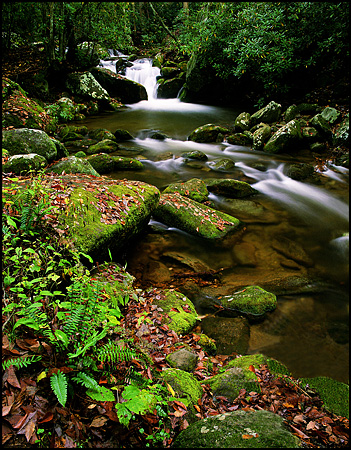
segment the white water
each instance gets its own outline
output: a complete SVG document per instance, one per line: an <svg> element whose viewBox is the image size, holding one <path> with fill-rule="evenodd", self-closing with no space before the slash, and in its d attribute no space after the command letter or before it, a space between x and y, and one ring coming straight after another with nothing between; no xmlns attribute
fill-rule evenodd
<svg viewBox="0 0 351 450"><path fill-rule="evenodd" d="M160 75L160 68L152 66L152 59L146 58L142 59L139 59L133 62L133 66L127 67L125 76L129 79L143 85L146 89L149 101L155 100L157 97L157 86L156 77Z"/></svg>

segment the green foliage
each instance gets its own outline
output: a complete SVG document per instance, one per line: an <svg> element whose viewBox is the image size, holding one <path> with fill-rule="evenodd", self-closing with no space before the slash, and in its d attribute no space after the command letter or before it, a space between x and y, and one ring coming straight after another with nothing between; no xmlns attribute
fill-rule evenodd
<svg viewBox="0 0 351 450"><path fill-rule="evenodd" d="M20 369L26 367L31 364L39 361L43 358L39 354L38 356L32 355L33 356L28 356L24 358L19 358L11 359L7 360L2 363L2 369L5 370L11 366L12 364L15 368Z"/></svg>
<svg viewBox="0 0 351 450"><path fill-rule="evenodd" d="M115 364L124 361L129 361L136 357L136 353L132 350L127 347L121 347L117 344L110 341L104 345L97 350L97 357L99 361L103 362L107 362L111 364Z"/></svg>
<svg viewBox="0 0 351 450"><path fill-rule="evenodd" d="M50 382L52 389L56 396L60 404L61 404L64 408L67 400L67 395L68 385L66 377L66 375L60 371L58 371L57 374L53 374L50 378Z"/></svg>
<svg viewBox="0 0 351 450"><path fill-rule="evenodd" d="M115 399L114 395L112 391L98 384L95 379L83 372L81 372L75 377L73 377L73 380L87 388L86 394L94 400L99 401L114 401Z"/></svg>

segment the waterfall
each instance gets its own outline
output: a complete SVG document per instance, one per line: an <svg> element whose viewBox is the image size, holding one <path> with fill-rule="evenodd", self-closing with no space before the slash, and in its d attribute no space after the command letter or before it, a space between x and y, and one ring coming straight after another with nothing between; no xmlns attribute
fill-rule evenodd
<svg viewBox="0 0 351 450"><path fill-rule="evenodd" d="M157 79L156 77L160 75L160 68L152 66L152 59L146 58L142 59L139 59L133 62L133 66L127 67L125 76L129 79L143 85L146 89L149 101L156 100L157 98Z"/></svg>

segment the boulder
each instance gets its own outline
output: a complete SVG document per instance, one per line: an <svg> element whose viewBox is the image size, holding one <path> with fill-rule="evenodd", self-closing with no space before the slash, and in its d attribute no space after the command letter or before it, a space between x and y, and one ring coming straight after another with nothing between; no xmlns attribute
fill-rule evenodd
<svg viewBox="0 0 351 450"><path fill-rule="evenodd" d="M289 369L285 365L273 358L268 357L262 354L254 354L252 355L246 355L238 357L228 362L228 364L224 367L228 368L237 367L237 368L248 369L253 365L255 369L259 369L261 365L267 365L270 372L275 375L284 375L291 376Z"/></svg>
<svg viewBox="0 0 351 450"><path fill-rule="evenodd" d="M103 139L102 141L98 142L97 143L90 146L86 149L86 153L90 155L98 153L112 153L118 150L119 149L119 145L114 141L110 139Z"/></svg>
<svg viewBox="0 0 351 450"><path fill-rule="evenodd" d="M162 295L158 295L154 301L157 306L162 309L163 313L162 323L166 323L170 329L174 330L178 334L187 334L191 331L195 324L197 319L197 314L193 304L186 296L179 292L167 289L162 291Z"/></svg>
<svg viewBox="0 0 351 450"><path fill-rule="evenodd" d="M208 191L206 185L202 180L194 178L185 182L177 183L170 184L163 192L163 194L170 193L178 193L183 196L187 197L201 203L207 199L208 195Z"/></svg>
<svg viewBox="0 0 351 450"><path fill-rule="evenodd" d="M180 70L178 67L172 66L167 67L163 66L160 71L160 76L165 79L170 79L174 78L179 74Z"/></svg>
<svg viewBox="0 0 351 450"><path fill-rule="evenodd" d="M9 173L11 172L17 175L25 175L32 171L37 172L44 168L48 163L45 157L39 155L34 153L23 155L14 155L9 158L7 162L3 164L2 169L4 173Z"/></svg>
<svg viewBox="0 0 351 450"><path fill-rule="evenodd" d="M212 170L216 171L225 172L230 171L234 168L235 164L233 160L228 158L219 158L221 159L214 160L208 163L208 165Z"/></svg>
<svg viewBox="0 0 351 450"><path fill-rule="evenodd" d="M169 226L176 227L191 234L211 240L221 239L228 234L236 231L240 225L240 221L234 217L203 205L191 199L185 197L177 193L171 194L162 194L159 205L154 212L154 218Z"/></svg>
<svg viewBox="0 0 351 450"><path fill-rule="evenodd" d="M181 431L174 441L173 447L178 448L272 448L301 448L300 440L287 430L284 421L282 417L272 412L264 410L248 411L239 410L233 412L217 415L200 420L188 426L185 430Z"/></svg>
<svg viewBox="0 0 351 450"><path fill-rule="evenodd" d="M242 113L238 115L234 122L235 130L242 131L240 132L248 130L250 127L250 118L251 118L250 114L246 112L242 112Z"/></svg>
<svg viewBox="0 0 351 450"><path fill-rule="evenodd" d="M71 182L71 191L67 208L72 213L67 215L63 213L59 218L59 223L62 229L67 229L68 238L77 250L91 256L94 261L102 262L109 259L108 248L112 253L119 252L137 235L144 230L150 219L151 214L158 204L160 193L156 187L143 182L122 180L115 180L104 178L95 178L84 175L71 177L66 174L65 179Z"/></svg>
<svg viewBox="0 0 351 450"><path fill-rule="evenodd" d="M122 129L118 129L113 133L115 137L117 142L122 142L134 139L132 135L129 132L129 131Z"/></svg>
<svg viewBox="0 0 351 450"><path fill-rule="evenodd" d="M341 116L341 113L334 108L327 106L329 107L325 107L320 114L330 125L332 125L338 122Z"/></svg>
<svg viewBox="0 0 351 450"><path fill-rule="evenodd" d="M69 156L69 153L65 146L59 140L52 138L51 138L55 145L57 151L57 155L56 158L59 159Z"/></svg>
<svg viewBox="0 0 351 450"><path fill-rule="evenodd" d="M263 148L264 152L273 154L285 152L294 146L298 145L302 138L301 127L299 121L296 119L294 119L285 125L280 128L268 141Z"/></svg>
<svg viewBox="0 0 351 450"><path fill-rule="evenodd" d="M217 348L214 339L209 338L206 334L202 333L201 332L200 338L198 341L198 345L200 345L204 351L208 353L208 355L215 355L217 352Z"/></svg>
<svg viewBox="0 0 351 450"><path fill-rule="evenodd" d="M320 113L321 114L317 114L310 120L310 124L320 132L324 137L329 138L331 135L331 128L328 121L324 118L322 114Z"/></svg>
<svg viewBox="0 0 351 450"><path fill-rule="evenodd" d="M299 105L294 104L288 107L284 114L283 115L286 122L289 122L295 118L301 115L314 115L320 112L321 112L322 108L317 104L303 103L297 104Z"/></svg>
<svg viewBox="0 0 351 450"><path fill-rule="evenodd" d="M140 84L130 80L107 69L101 68L94 68L90 71L96 79L103 87L108 92L111 97L116 97L120 99L123 103L134 103L138 102L142 100L147 100L147 94L146 90L144 86Z"/></svg>
<svg viewBox="0 0 351 450"><path fill-rule="evenodd" d="M233 310L238 313L250 316L263 316L266 312L275 310L277 304L277 300L275 295L257 286L248 286L237 291L230 295L225 295L220 298L220 305L226 310Z"/></svg>
<svg viewBox="0 0 351 450"><path fill-rule="evenodd" d="M227 142L232 145L246 146L250 146L252 143L252 136L242 133L236 133L226 137L226 142Z"/></svg>
<svg viewBox="0 0 351 450"><path fill-rule="evenodd" d="M75 72L68 75L66 82L66 87L75 95L79 95L84 97L88 99L99 100L104 100L109 101L110 97L108 93L99 83L90 72Z"/></svg>
<svg viewBox="0 0 351 450"><path fill-rule="evenodd" d="M172 387L177 397L180 397L183 402L187 407L194 404L197 404L198 400L202 398L203 392L200 382L191 374L187 372L180 369L174 368L170 368L162 371L160 375L162 379Z"/></svg>
<svg viewBox="0 0 351 450"><path fill-rule="evenodd" d="M58 135L62 142L63 141L68 140L72 140L76 137L79 138L83 138L88 132L88 128L85 126L67 125L62 127L59 131Z"/></svg>
<svg viewBox="0 0 351 450"><path fill-rule="evenodd" d="M253 114L252 114L250 119L251 123L251 125L255 125L260 122L267 123L277 122L279 120L281 113L281 105L273 101L270 102L270 103Z"/></svg>
<svg viewBox="0 0 351 450"><path fill-rule="evenodd" d="M105 139L110 139L108 140L116 141L116 138L114 134L107 129L101 128L97 128L99 129L90 130L89 133L89 138L94 139L98 140L96 141L101 141Z"/></svg>
<svg viewBox="0 0 351 450"><path fill-rule="evenodd" d="M314 174L314 167L312 164L306 163L297 163L295 164L291 164L287 169L287 176L295 180L300 181L310 177Z"/></svg>
<svg viewBox="0 0 351 450"><path fill-rule="evenodd" d="M70 156L60 160L60 161L53 165L49 167L46 171L48 173L55 172L53 173L62 174L63 172L66 174L86 174L95 176L99 177L99 174L92 166L87 160L75 157L76 156Z"/></svg>
<svg viewBox="0 0 351 450"><path fill-rule="evenodd" d="M184 84L184 80L180 78L174 78L170 79L159 79L158 81L157 92L157 98L165 99L170 98L176 98L180 90Z"/></svg>
<svg viewBox="0 0 351 450"><path fill-rule="evenodd" d="M336 131L333 135L332 140L334 145L348 145L349 141L349 112L345 117Z"/></svg>
<svg viewBox="0 0 351 450"><path fill-rule="evenodd" d="M268 140L271 136L271 128L268 124L260 123L260 125L253 133L253 137L252 150L258 151L262 150L264 145Z"/></svg>
<svg viewBox="0 0 351 450"><path fill-rule="evenodd" d="M201 320L201 329L206 335L215 340L218 354L229 355L233 353L245 354L248 350L250 335L250 329L248 319L244 317L223 317L207 316ZM213 298L214 305L219 303Z"/></svg>
<svg viewBox="0 0 351 450"><path fill-rule="evenodd" d="M257 194L259 192L246 182L231 179L205 179L204 181L206 184L208 190L218 195L222 195L228 197L237 198L241 198Z"/></svg>
<svg viewBox="0 0 351 450"><path fill-rule="evenodd" d="M34 153L42 156L49 162L57 158L57 149L55 144L51 138L47 135L45 131L37 129L19 128L20 129L7 130L3 131L2 138L2 146L8 150L10 155L29 154Z"/></svg>
<svg viewBox="0 0 351 450"><path fill-rule="evenodd" d="M183 370L187 372L193 372L197 364L198 356L194 353L184 348L176 351L166 356L166 360L171 367L177 368Z"/></svg>
<svg viewBox="0 0 351 450"><path fill-rule="evenodd" d="M57 125L57 119L51 116L36 102L28 97L25 91L20 86L20 85L7 78L2 78L2 93L3 97L2 110L2 126L7 127L11 126L16 128L39 129L51 134L55 132Z"/></svg>
<svg viewBox="0 0 351 450"><path fill-rule="evenodd" d="M307 126L309 127L303 127L302 130L302 136L304 141L309 145L317 141L321 138L321 136L317 129L313 127Z"/></svg>
<svg viewBox="0 0 351 450"><path fill-rule="evenodd" d="M228 133L229 129L217 125L211 124L207 124L197 128L188 136L188 140L197 142L202 143L207 143L216 142L217 138L219 134Z"/></svg>
<svg viewBox="0 0 351 450"><path fill-rule="evenodd" d="M186 152L185 152L180 155L184 158L202 161L207 161L208 159L207 155L201 151L197 150L192 151Z"/></svg>

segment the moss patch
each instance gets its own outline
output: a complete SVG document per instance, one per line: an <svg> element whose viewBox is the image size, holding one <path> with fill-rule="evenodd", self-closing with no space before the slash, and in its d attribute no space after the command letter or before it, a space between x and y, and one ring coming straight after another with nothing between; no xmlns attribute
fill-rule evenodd
<svg viewBox="0 0 351 450"><path fill-rule="evenodd" d="M207 200L208 195L208 191L206 185L202 180L194 178L185 182L178 183L174 183L168 186L162 193L178 193L183 196L190 198L198 202L202 202Z"/></svg>
<svg viewBox="0 0 351 450"><path fill-rule="evenodd" d="M226 367L238 367L244 369L248 369L251 365L258 369L260 365L268 364L267 365L271 373L277 375L286 375L290 376L291 374L287 367L283 364L276 360L268 357L262 354L255 354L253 355L246 355L236 358L228 363Z"/></svg>
<svg viewBox="0 0 351 450"><path fill-rule="evenodd" d="M257 376L250 370L238 367L230 367L225 372L214 376L206 380L206 384L210 385L214 396L223 396L227 397L229 401L234 401L238 396L241 389L246 389L247 393L253 391L257 392L261 391Z"/></svg>
<svg viewBox="0 0 351 450"><path fill-rule="evenodd" d="M182 398L186 398L185 403L187 407L190 404L197 404L197 401L202 397L203 391L201 387L200 382L191 374L185 371L179 369L173 368L162 371L161 376L165 381L171 385L177 395Z"/></svg>
<svg viewBox="0 0 351 450"><path fill-rule="evenodd" d="M220 298L221 305L226 309L232 309L241 313L257 316L258 315L262 315L268 311L271 311L275 309L277 304L276 296L272 293L266 291L258 286L248 286L236 292L231 295L227 295Z"/></svg>

